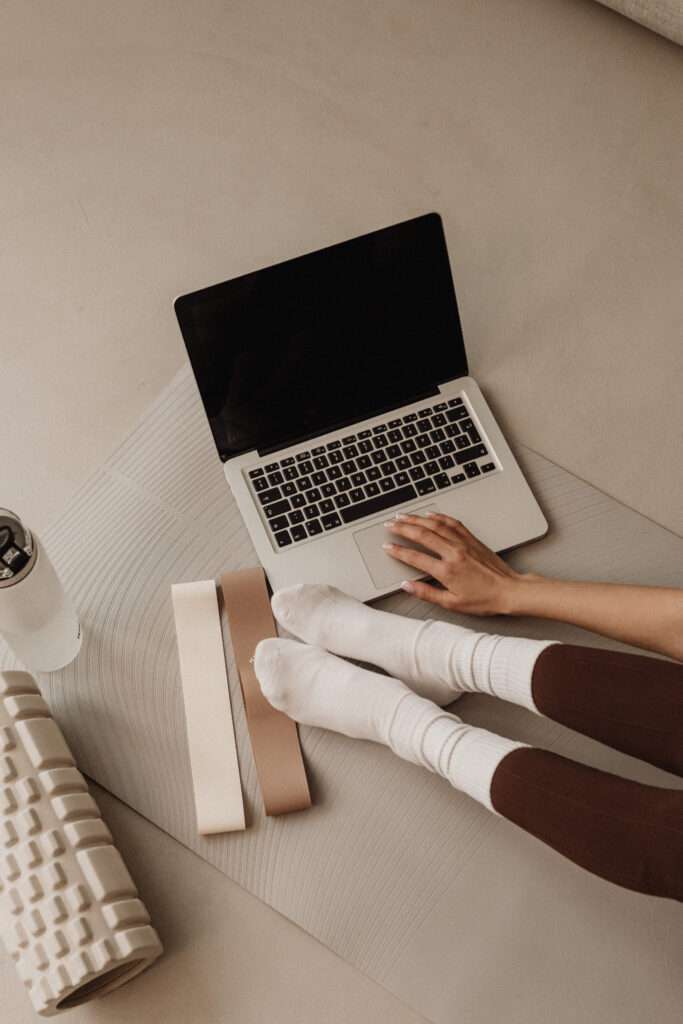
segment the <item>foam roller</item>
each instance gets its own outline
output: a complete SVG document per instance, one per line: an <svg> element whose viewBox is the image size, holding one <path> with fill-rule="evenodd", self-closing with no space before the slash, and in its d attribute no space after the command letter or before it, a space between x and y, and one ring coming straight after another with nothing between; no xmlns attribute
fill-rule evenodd
<svg viewBox="0 0 683 1024"><path fill-rule="evenodd" d="M142 971L162 953L162 946L130 876L58 726L31 676L23 672L0 672L0 934L36 1009L41 1016L49 1016L111 991Z"/></svg>

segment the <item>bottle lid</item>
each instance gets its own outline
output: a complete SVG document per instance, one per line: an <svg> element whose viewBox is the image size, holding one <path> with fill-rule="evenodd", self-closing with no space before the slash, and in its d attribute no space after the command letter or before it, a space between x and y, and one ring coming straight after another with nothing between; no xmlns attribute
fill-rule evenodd
<svg viewBox="0 0 683 1024"><path fill-rule="evenodd" d="M22 523L18 516L9 510L0 508L0 588L14 584L26 575L35 561L36 551L31 533Z"/></svg>

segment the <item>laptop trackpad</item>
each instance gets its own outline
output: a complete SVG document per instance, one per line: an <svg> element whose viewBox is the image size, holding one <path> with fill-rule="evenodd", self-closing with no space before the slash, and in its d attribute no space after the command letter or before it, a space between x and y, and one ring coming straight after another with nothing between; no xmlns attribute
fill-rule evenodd
<svg viewBox="0 0 683 1024"><path fill-rule="evenodd" d="M393 558L382 548L382 544L388 541L420 551L426 551L423 547L394 534L381 523L358 531L353 536L374 584L380 590L394 585L398 586L404 579L418 579L426 574ZM430 504L407 510L409 514L438 511L436 505ZM434 552L427 552L433 556Z"/></svg>

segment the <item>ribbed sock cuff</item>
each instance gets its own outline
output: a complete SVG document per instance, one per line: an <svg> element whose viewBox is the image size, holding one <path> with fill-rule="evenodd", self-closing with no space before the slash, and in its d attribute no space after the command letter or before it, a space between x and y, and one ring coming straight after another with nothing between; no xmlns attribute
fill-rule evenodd
<svg viewBox="0 0 683 1024"><path fill-rule="evenodd" d="M477 690L481 692L487 692L502 699L524 707L536 713L540 713L533 700L531 683L533 670L536 660L542 651L556 641L540 641L523 638L500 636L485 636L475 647L472 657L472 668Z"/></svg>
<svg viewBox="0 0 683 1024"><path fill-rule="evenodd" d="M498 814L491 801L491 785L496 769L505 756L513 750L528 745L499 736L486 730L471 726L462 726L462 731L454 734L451 724L451 737L442 736L440 740L442 748L439 767L439 772L455 787L479 802L494 814ZM437 734L441 729L441 723L436 723L434 729L430 729L434 743L440 742Z"/></svg>

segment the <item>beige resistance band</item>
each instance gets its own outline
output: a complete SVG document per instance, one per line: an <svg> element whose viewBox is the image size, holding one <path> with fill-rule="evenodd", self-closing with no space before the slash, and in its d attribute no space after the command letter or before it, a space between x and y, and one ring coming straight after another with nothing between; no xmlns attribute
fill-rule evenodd
<svg viewBox="0 0 683 1024"><path fill-rule="evenodd" d="M223 574L219 582L230 631L230 636L243 694L247 721L257 773L266 813L272 816L305 809L312 804L295 723L270 705L263 695L254 671L252 660L255 648L260 640L277 635L271 611L266 578L261 567Z"/></svg>

